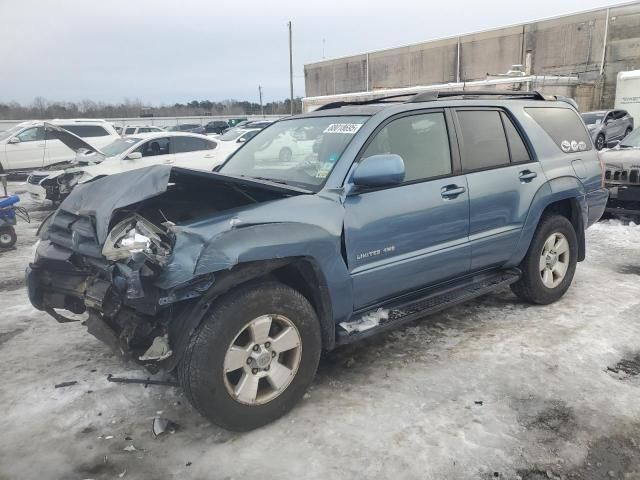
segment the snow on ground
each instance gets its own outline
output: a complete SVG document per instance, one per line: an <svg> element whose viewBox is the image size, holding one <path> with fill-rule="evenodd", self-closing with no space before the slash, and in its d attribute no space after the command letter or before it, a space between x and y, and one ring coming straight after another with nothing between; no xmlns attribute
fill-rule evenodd
<svg viewBox="0 0 640 480"><path fill-rule="evenodd" d="M47 212L27 202L36 224L20 224L18 248L0 254L0 405L4 406L0 423L0 479L101 479L122 478L146 479L299 478L541 479L554 478L640 478L640 375L640 363L626 363L629 375L608 370L622 360L633 360L640 352L640 226L617 220L604 221L588 230L587 261L579 265L573 286L561 302L544 307L522 304L506 289L356 345L325 355L312 388L301 404L281 420L254 432L234 434L210 425L189 406L179 389L170 387L113 384L106 381L107 374L146 378L147 374L135 364L124 364L79 324L60 324L29 306L22 278L24 268L32 256L35 228ZM179 424L177 433L153 439L150 423L157 412ZM76 385L55 389L55 383L77 381ZM135 451L122 450L133 444Z"/></svg>

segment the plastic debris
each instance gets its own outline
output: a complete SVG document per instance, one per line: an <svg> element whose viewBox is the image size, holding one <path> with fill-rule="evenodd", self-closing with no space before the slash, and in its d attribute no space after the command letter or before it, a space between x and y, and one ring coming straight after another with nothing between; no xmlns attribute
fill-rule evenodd
<svg viewBox="0 0 640 480"><path fill-rule="evenodd" d="M152 431L155 438L165 433L174 434L178 427L176 423L168 419L161 417L155 417L153 421L152 427Z"/></svg>
<svg viewBox="0 0 640 480"><path fill-rule="evenodd" d="M69 381L67 382L63 382L55 385L55 388L61 388L69 386L75 385L79 382L75 381Z"/></svg>
<svg viewBox="0 0 640 480"><path fill-rule="evenodd" d="M132 444L123 448L123 451L132 452L139 450Z"/></svg>

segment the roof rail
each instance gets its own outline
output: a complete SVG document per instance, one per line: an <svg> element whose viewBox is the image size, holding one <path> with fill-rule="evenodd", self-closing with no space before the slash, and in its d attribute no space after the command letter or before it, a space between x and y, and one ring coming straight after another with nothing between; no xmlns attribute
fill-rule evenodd
<svg viewBox="0 0 640 480"><path fill-rule="evenodd" d="M405 97L413 97L417 95L414 91L410 93L402 94L380 97L374 99L359 101L342 101L334 102L323 105L316 109L316 111L337 108L344 106L360 105L364 105L382 103L390 103L384 100L388 100Z"/></svg>
<svg viewBox="0 0 640 480"><path fill-rule="evenodd" d="M416 103L436 100L438 99L452 97L479 97L483 96L515 98L522 99L547 100L556 100L552 97L547 97L537 91L524 92L516 91L505 91L495 90L481 91L483 90L471 91L463 90L461 91L429 91L417 94L407 101L407 103Z"/></svg>
<svg viewBox="0 0 640 480"><path fill-rule="evenodd" d="M525 92L517 91L484 90L469 91L465 90L459 91L455 90L447 91L441 91L434 90L418 93L416 92L380 97L374 99L359 101L342 101L334 102L323 105L316 109L316 111L338 108L345 106L352 106L385 103L393 103L386 101L406 97L411 97L404 103L416 103L432 101L452 97L460 97L467 98L488 96L491 97L497 97L538 100L556 100L555 96L546 96L537 91L529 91Z"/></svg>

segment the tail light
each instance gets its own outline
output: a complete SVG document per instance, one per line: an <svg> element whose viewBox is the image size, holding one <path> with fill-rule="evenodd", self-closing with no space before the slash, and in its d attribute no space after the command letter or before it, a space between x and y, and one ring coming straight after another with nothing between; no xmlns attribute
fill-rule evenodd
<svg viewBox="0 0 640 480"><path fill-rule="evenodd" d="M599 159L601 170L601 188L605 188L605 165L603 157L601 152L597 150L598 161Z"/></svg>

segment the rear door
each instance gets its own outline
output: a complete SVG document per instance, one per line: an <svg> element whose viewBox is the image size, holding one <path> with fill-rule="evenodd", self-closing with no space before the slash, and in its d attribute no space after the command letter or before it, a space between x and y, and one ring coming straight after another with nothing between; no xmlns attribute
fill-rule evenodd
<svg viewBox="0 0 640 480"><path fill-rule="evenodd" d="M470 251L468 241L469 215L469 201L465 176L456 172L457 148L451 146L450 125L443 110L430 110L393 117L381 126L371 137L359 158L385 153L399 154L404 160L406 173L404 183L390 188L371 189L348 197L345 202L345 218L344 225L348 268L352 277L354 291L354 308L359 309L419 288L436 284L467 273L470 265Z"/></svg>
<svg viewBox="0 0 640 480"><path fill-rule="evenodd" d="M172 147L174 155L175 164L182 167L189 168L206 170L210 171L217 163L215 160L217 143L203 138L183 136L177 136L172 139Z"/></svg>
<svg viewBox="0 0 640 480"><path fill-rule="evenodd" d="M469 191L470 208L469 229L469 240L471 247L471 270L475 271L503 265L515 251L532 199L546 179L539 163L533 159L519 127L507 111L488 108L458 108L455 112L458 141L460 149L462 170L466 173Z"/></svg>
<svg viewBox="0 0 640 480"><path fill-rule="evenodd" d="M6 149L7 169L14 170L27 170L40 168L43 166L45 158L45 130L41 125L36 127L30 127L23 130L13 137L20 141L13 143L10 140L6 145Z"/></svg>

